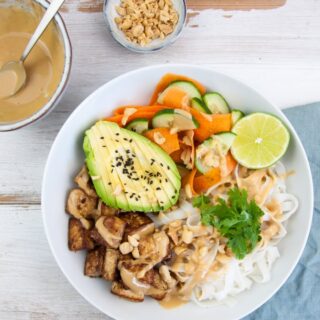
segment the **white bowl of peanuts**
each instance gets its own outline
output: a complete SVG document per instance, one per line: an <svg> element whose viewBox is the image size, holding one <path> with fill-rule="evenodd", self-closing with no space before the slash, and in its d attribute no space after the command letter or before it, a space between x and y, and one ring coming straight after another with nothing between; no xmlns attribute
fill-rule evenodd
<svg viewBox="0 0 320 320"><path fill-rule="evenodd" d="M126 48L135 52L146 53L156 51L164 48L175 42L182 31L186 18L186 7L185 0L105 0L104 7L104 16L112 35L116 41Z"/></svg>

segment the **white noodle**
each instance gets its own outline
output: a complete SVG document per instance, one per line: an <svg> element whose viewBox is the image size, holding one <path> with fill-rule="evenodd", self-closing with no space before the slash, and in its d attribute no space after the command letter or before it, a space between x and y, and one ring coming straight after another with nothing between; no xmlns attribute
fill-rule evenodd
<svg viewBox="0 0 320 320"><path fill-rule="evenodd" d="M199 212L197 208L194 208L190 202L184 201L180 204L180 205L178 209L171 211L167 213L163 214L160 213L158 216L152 215L150 215L150 217L154 222L157 228L165 224L167 224L176 220L183 220L187 218L196 215L194 216L199 216Z"/></svg>
<svg viewBox="0 0 320 320"><path fill-rule="evenodd" d="M217 272L215 279L209 279L203 284L198 285L194 290L192 300L202 307L208 307L222 303L228 305L232 305L235 301L233 297L241 292L250 288L253 283L263 283L269 281L271 277L271 269L273 264L280 256L278 249L275 245L286 235L285 223L296 211L298 207L298 201L296 197L286 192L286 185L284 180L286 172L285 166L280 161L269 170L276 178L275 184L269 193L261 208L265 213L262 220L269 223L274 223L279 227L279 231L270 239L263 239L252 253L248 254L243 260L231 259L225 267ZM274 218L272 213L265 205L274 198L279 203L282 213L281 217ZM224 181L215 185L208 190L207 195L214 195L217 188L226 182ZM233 174L237 182L241 179L239 176L239 166L238 164ZM266 181L262 187L268 185L270 177L266 177ZM188 223L192 224L190 219Z"/></svg>

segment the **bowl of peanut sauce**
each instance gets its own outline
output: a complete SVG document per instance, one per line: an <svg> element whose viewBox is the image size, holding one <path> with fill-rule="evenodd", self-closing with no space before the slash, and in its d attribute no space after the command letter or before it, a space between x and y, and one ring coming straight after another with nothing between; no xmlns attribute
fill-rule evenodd
<svg viewBox="0 0 320 320"><path fill-rule="evenodd" d="M24 86L14 95L7 97L0 97L0 131L8 131L18 129L34 122L50 112L57 104L65 90L69 77L71 69L72 52L70 40L64 23L60 15L56 14L55 18L51 22L24 62L27 76ZM9 61L18 61L25 47L50 3L44 0L6 0L0 2L0 68ZM9 80L10 75L3 73L0 76L0 87L5 85Z"/></svg>

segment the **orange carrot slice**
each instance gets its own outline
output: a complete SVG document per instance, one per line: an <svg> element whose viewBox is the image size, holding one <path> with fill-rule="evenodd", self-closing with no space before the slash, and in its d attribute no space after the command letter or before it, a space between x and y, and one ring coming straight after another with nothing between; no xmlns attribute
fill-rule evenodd
<svg viewBox="0 0 320 320"><path fill-rule="evenodd" d="M194 189L194 182L195 176L197 172L197 170L195 167L191 172L184 177L183 176L182 182L182 186L185 188L190 187L190 189L192 193L192 195L197 195L196 191Z"/></svg>
<svg viewBox="0 0 320 320"><path fill-rule="evenodd" d="M188 105L189 103L189 99L188 94L184 91L178 88L172 87L174 88L169 88L169 89L162 93L162 99L161 103L166 106L168 106L174 108L182 108Z"/></svg>
<svg viewBox="0 0 320 320"><path fill-rule="evenodd" d="M181 158L181 153L182 155L183 150L181 147L180 149L171 153L170 155L174 162L178 164L183 164L183 162Z"/></svg>
<svg viewBox="0 0 320 320"><path fill-rule="evenodd" d="M139 110L129 116L126 122L127 125L130 121L140 118L150 119L154 117L155 112L151 111L149 112L143 110ZM125 126L122 123L123 114L118 114L104 119L107 121L114 122L115 122L121 127Z"/></svg>
<svg viewBox="0 0 320 320"><path fill-rule="evenodd" d="M231 113L226 114L222 114L204 115L200 112L194 109L190 108L189 107L189 111L198 122L200 127L196 129L194 139L201 142L208 138L212 135L220 132L227 131L231 130Z"/></svg>
<svg viewBox="0 0 320 320"><path fill-rule="evenodd" d="M148 139L158 144L166 153L170 154L180 149L178 137L177 133L173 134L171 134L169 129L167 128L154 128L156 129L149 130L143 134L148 138ZM163 140L163 143L160 143L161 140Z"/></svg>
<svg viewBox="0 0 320 320"><path fill-rule="evenodd" d="M174 74L168 73L163 76L160 80L155 89L152 95L150 102L151 105L155 104L158 98L160 92L164 91L164 90L171 82L179 80L185 81L189 81L191 82L197 87L201 94L203 94L206 92L206 88L199 82L191 78L181 75Z"/></svg>
<svg viewBox="0 0 320 320"><path fill-rule="evenodd" d="M121 124L121 120L123 116L121 115L114 115L116 116L112 116L104 119L106 121L114 122L118 124L119 126L123 126Z"/></svg>
<svg viewBox="0 0 320 320"><path fill-rule="evenodd" d="M233 157L229 151L226 156L226 166L227 170L226 171L224 174L226 175L224 176L227 176L232 173L235 168L237 164L237 162Z"/></svg>
<svg viewBox="0 0 320 320"><path fill-rule="evenodd" d="M128 106L123 106L119 107L113 111L114 115L117 115L124 114L124 111L128 108L134 108L138 110L140 112L141 111L153 112L155 113L167 107L160 105L144 106L126 105Z"/></svg>
<svg viewBox="0 0 320 320"><path fill-rule="evenodd" d="M196 176L194 179L194 185L193 185L195 192L200 193L207 191L210 187L217 183L221 180L221 176L220 169L218 168L213 168L205 174L204 175Z"/></svg>

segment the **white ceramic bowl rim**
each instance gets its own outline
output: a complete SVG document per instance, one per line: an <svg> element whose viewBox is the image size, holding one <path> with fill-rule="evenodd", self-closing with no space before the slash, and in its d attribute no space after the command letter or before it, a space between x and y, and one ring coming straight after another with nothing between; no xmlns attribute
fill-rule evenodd
<svg viewBox="0 0 320 320"><path fill-rule="evenodd" d="M54 18L63 41L64 47L65 52L64 53L65 57L64 68L61 80L56 90L49 101L42 107L36 112L31 115L31 116L19 121L10 123L0 123L0 131L9 131L18 129L34 122L44 116L53 109L56 103L57 103L66 87L70 75L72 60L72 51L71 42L67 31L66 26L60 14L61 13L57 13ZM46 8L51 4L46 0L32 0L40 5L45 8Z"/></svg>
<svg viewBox="0 0 320 320"><path fill-rule="evenodd" d="M119 44L128 49L134 52L139 53L151 53L156 51L161 50L169 46L175 42L180 36L183 30L186 21L187 13L187 6L185 0L178 0L180 8L179 12L180 14L178 22L173 32L164 39L162 40L157 40L155 45L152 41L151 44L144 47L142 47L127 40L126 39L122 32L118 30L115 24L112 20L113 16L110 11L112 10L113 0L104 0L103 12L104 18L106 22L110 32L112 36Z"/></svg>
<svg viewBox="0 0 320 320"><path fill-rule="evenodd" d="M54 153L61 136L65 134L64 130L67 130L67 125L71 123L78 114L82 112L90 101L102 91L112 85L120 83L124 78L149 70L159 70L163 69L163 73L167 73L169 69L174 71L175 68L184 68L186 76L191 71L211 71L212 73L228 79L248 89L272 106L276 109L277 108L256 91L243 83L222 73L207 68L194 65L172 64L160 65L146 67L129 72L117 77L100 87L83 101L71 114L58 134L54 142L50 151L44 173L42 187L42 198L41 198L44 226L50 247L55 258L60 268L73 287L89 302L102 312L107 313L101 306L98 306L93 297L88 294L81 289L77 282L72 280L64 266L63 258L57 250L50 236L50 226L47 220L46 208L49 195L45 193L48 183L50 159ZM311 172L305 151L300 140L291 124L282 112L278 110L286 121L286 124L291 132L294 141L300 149L305 167L306 173L305 179L310 198L309 198L307 207L311 209L304 213L306 220L305 232L302 236L300 243L294 243L298 248L294 255L294 259L290 261L290 265L280 278L282 280L277 283L273 290L264 295L264 297L250 309L238 314L236 318L242 318L258 308L273 296L285 282L291 274L301 256L307 241L312 221L313 209L313 188ZM118 319L126 319L119 316L119 311L113 308L107 311L108 316ZM204 310L198 306L199 310ZM125 307L125 302L122 303ZM131 317L128 314L128 319Z"/></svg>

